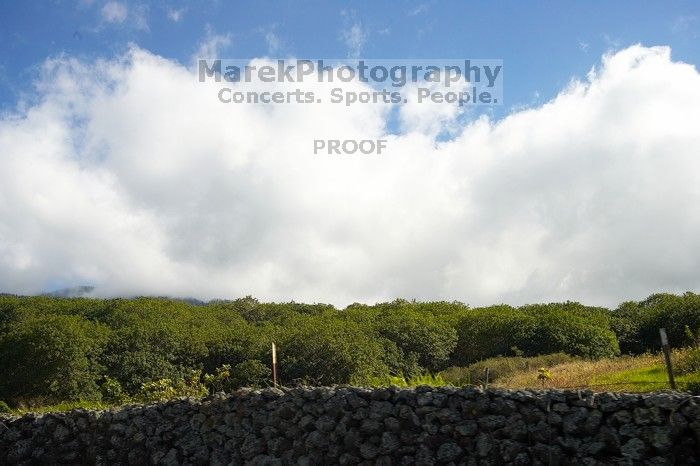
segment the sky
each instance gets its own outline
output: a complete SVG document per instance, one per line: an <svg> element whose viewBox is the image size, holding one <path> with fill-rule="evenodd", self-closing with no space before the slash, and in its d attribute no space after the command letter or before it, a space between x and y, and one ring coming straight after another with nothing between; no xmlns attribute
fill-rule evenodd
<svg viewBox="0 0 700 466"><path fill-rule="evenodd" d="M94 286L94 296L162 295L208 299L252 295L264 300L322 302L340 305L405 298L457 300L474 305L572 300L608 307L657 292L700 291L700 192L699 173L700 115L700 9L695 2L222 2L42 1L0 3L0 292L34 294L83 285ZM217 57L263 62L276 58L354 58L407 60L492 59L503 60L503 103L463 109L442 105L230 105L216 100L219 83L197 83L196 59ZM370 157L313 155L314 139L387 139L387 153ZM348 83L347 89L367 90L363 83Z"/></svg>

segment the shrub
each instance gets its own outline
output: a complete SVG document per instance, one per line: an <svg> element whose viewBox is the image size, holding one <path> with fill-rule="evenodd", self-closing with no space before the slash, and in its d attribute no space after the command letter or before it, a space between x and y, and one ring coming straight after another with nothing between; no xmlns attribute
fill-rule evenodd
<svg viewBox="0 0 700 466"><path fill-rule="evenodd" d="M159 401L163 401L179 397L200 397L207 396L209 393L207 389L202 383L200 379L200 372L194 370L189 377L175 380L164 378L149 382L143 383L137 397L141 401L146 402Z"/></svg>
<svg viewBox="0 0 700 466"><path fill-rule="evenodd" d="M258 360L248 360L235 365L232 369L231 365L226 364L216 369L215 374L204 374L203 381L211 393L220 391L229 392L242 387L258 388L270 385L271 369Z"/></svg>
<svg viewBox="0 0 700 466"><path fill-rule="evenodd" d="M12 412L12 411L5 401L0 400L0 414L8 414Z"/></svg>
<svg viewBox="0 0 700 466"><path fill-rule="evenodd" d="M129 397L124 392L120 383L115 379L105 375L100 386L100 390L102 397L102 401L111 404L122 404L128 401Z"/></svg>
<svg viewBox="0 0 700 466"><path fill-rule="evenodd" d="M169 379L176 380L187 376L192 367L182 363L178 355L183 352L180 335L156 323L141 323L119 329L112 334L101 359L108 375L118 381L127 393L133 394L139 391L143 383L160 379Z"/></svg>
<svg viewBox="0 0 700 466"><path fill-rule="evenodd" d="M234 366L244 361L261 358L269 352L270 344L270 336L265 334L265 329L256 327L237 315L235 319L228 316L230 320L226 325L208 331L202 337L206 343L207 353L203 360L203 369L211 374L224 365Z"/></svg>
<svg viewBox="0 0 700 466"><path fill-rule="evenodd" d="M210 392L228 391L231 387L231 366L227 364L217 368L214 374L205 374L203 377L204 384L206 385Z"/></svg>
<svg viewBox="0 0 700 466"><path fill-rule="evenodd" d="M100 396L97 384L101 370L98 360L106 339L107 329L103 326L74 315L49 315L24 319L9 324L6 333L0 337L0 396L12 400L23 398L42 398L50 402L70 400L97 400Z"/></svg>
<svg viewBox="0 0 700 466"><path fill-rule="evenodd" d="M694 372L691 374L689 374L683 377L683 381L680 383L678 383L680 389L687 391L695 395L700 395L700 372Z"/></svg>
<svg viewBox="0 0 700 466"><path fill-rule="evenodd" d="M514 347L525 356L533 356L560 352L594 359L619 355L619 347L614 333L607 327L608 319L600 316L601 311L596 308L586 308L575 303L536 305L515 308L508 306L495 306L467 311L457 323L458 343L452 358L452 365L466 366L477 361L497 356L512 356Z"/></svg>
<svg viewBox="0 0 700 466"><path fill-rule="evenodd" d="M690 348L677 354L674 369L680 374L700 373L700 347L696 347L694 348Z"/></svg>
<svg viewBox="0 0 700 466"><path fill-rule="evenodd" d="M538 380L540 380L543 386L544 387L547 381L551 380L552 378L551 372L547 369L543 367L542 367L538 369L538 377L537 375Z"/></svg>
<svg viewBox="0 0 700 466"><path fill-rule="evenodd" d="M663 293L655 294L640 302L624 302L612 314L613 318L611 324L620 341L621 350L625 353L639 354L649 351L654 352L660 350L659 328L666 328L671 347L683 347L693 343L693 335L686 332L686 328L695 329L700 328L700 295L688 292L680 296Z"/></svg>
<svg viewBox="0 0 700 466"><path fill-rule="evenodd" d="M234 366L232 373L233 388L248 387L258 388L270 385L271 383L271 369L259 360L247 360Z"/></svg>
<svg viewBox="0 0 700 466"><path fill-rule="evenodd" d="M455 329L448 324L437 319L430 313L417 311L412 304L401 301L397 301L388 305L383 305L374 320L374 328L378 335L396 344L408 365L404 370L411 370L411 366L414 360L420 371L438 371L445 367L457 343L457 335Z"/></svg>
<svg viewBox="0 0 700 466"><path fill-rule="evenodd" d="M328 385L350 383L361 384L370 377L389 373L389 369L384 359L385 353L381 342L364 332L359 325L352 322L325 317L321 318L304 319L296 323L295 328L289 331L279 346L280 372L282 383L288 384L297 381Z"/></svg>
<svg viewBox="0 0 700 466"><path fill-rule="evenodd" d="M700 378L699 376L697 380L693 380L687 383L686 386L686 390L690 392L692 394L697 396L700 395Z"/></svg>

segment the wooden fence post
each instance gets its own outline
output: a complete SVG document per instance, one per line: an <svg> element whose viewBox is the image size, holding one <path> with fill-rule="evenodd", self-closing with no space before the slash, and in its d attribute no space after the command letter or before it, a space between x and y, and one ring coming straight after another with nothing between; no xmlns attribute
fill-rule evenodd
<svg viewBox="0 0 700 466"><path fill-rule="evenodd" d="M676 386L673 371L671 358L670 347L666 331L663 327L659 331L663 350L665 359L665 362L668 374L669 382L672 389L676 391Z"/></svg>
<svg viewBox="0 0 700 466"><path fill-rule="evenodd" d="M276 346L274 342L272 342L272 348L271 346L272 354L272 366L273 384L276 389L278 385L277 376L277 363Z"/></svg>

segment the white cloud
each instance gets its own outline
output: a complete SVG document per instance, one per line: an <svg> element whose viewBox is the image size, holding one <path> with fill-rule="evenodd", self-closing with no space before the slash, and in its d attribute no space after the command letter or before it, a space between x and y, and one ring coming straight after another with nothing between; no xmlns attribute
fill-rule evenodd
<svg viewBox="0 0 700 466"><path fill-rule="evenodd" d="M620 39L609 35L609 34L606 33L602 34L603 41L604 41L609 51L612 52L616 51L621 48L621 43Z"/></svg>
<svg viewBox="0 0 700 466"><path fill-rule="evenodd" d="M102 16L103 20L110 23L114 23L118 24L123 23L126 19L128 15L128 7L124 3L115 1L108 1L103 7L101 11Z"/></svg>
<svg viewBox="0 0 700 466"><path fill-rule="evenodd" d="M147 5L139 5L132 9L132 16L131 20L134 27L139 30L145 31L149 31L148 18L149 9Z"/></svg>
<svg viewBox="0 0 700 466"><path fill-rule="evenodd" d="M276 56L282 49L284 45L282 41L276 31L277 29L277 24L272 24L266 27L260 27L255 30L255 32L261 35L265 41L267 45L267 56L272 57Z"/></svg>
<svg viewBox="0 0 700 466"><path fill-rule="evenodd" d="M185 10L184 8L177 9L173 8L171 8L167 10L167 16L170 21L175 22L179 22L183 19Z"/></svg>
<svg viewBox="0 0 700 466"><path fill-rule="evenodd" d="M273 24L268 27L262 27L257 29L257 32L262 35L267 45L267 52L268 56L274 57L279 53L282 48L282 42L280 38L276 32L277 24Z"/></svg>
<svg viewBox="0 0 700 466"><path fill-rule="evenodd" d="M96 285L98 294L161 294L207 298L255 295L264 299L347 303L391 298L458 299L474 304L575 299L612 306L623 299L642 297L659 290L700 290L700 189L697 184L700 110L700 75L692 66L670 60L670 49L635 46L607 56L585 80L575 82L554 99L538 107L519 111L496 123L483 118L460 128L454 140L438 143L420 108L402 109L403 132L396 137L384 134L389 110L386 106L282 105L271 107L219 104L215 84L197 84L188 68L136 48L125 58L91 65L67 59L48 62L33 107L0 121L0 279L7 292L36 293L54 282ZM389 138L389 153L378 157L313 157L312 140L326 137ZM450 113L442 116L442 126L456 125ZM317 91L323 95L330 85L322 84Z"/></svg>
<svg viewBox="0 0 700 466"><path fill-rule="evenodd" d="M278 36L272 31L265 32L265 39L268 46L268 53L271 55L275 55L279 51L280 47L280 41Z"/></svg>
<svg viewBox="0 0 700 466"><path fill-rule="evenodd" d="M341 14L344 18L346 24L341 32L341 38L345 44L348 50L348 58L358 58L361 54L368 37L368 31L363 26L361 22L356 18L356 14L352 11L342 11Z"/></svg>
<svg viewBox="0 0 700 466"><path fill-rule="evenodd" d="M358 22L352 25L349 29L345 30L343 36L348 49L348 55L353 58L357 58L361 55L362 49L366 40L366 33L363 29L361 23Z"/></svg>
<svg viewBox="0 0 700 466"><path fill-rule="evenodd" d="M428 3L421 3L417 5L413 8L414 9L409 10L408 15L411 16L415 16L420 15L425 13L429 10L430 6Z"/></svg>
<svg viewBox="0 0 700 466"><path fill-rule="evenodd" d="M205 36L199 44L196 52L193 57L193 61L200 59L206 59L221 58L220 53L231 44L231 33L221 34L215 33L210 26L207 26Z"/></svg>
<svg viewBox="0 0 700 466"><path fill-rule="evenodd" d="M680 33L688 31L696 21L696 17L693 15L681 15L676 17L673 22L671 26L671 31L674 33Z"/></svg>
<svg viewBox="0 0 700 466"><path fill-rule="evenodd" d="M102 21L108 23L116 25L121 25L126 24L138 30L145 31L149 31L148 18L148 14L149 8L147 4L132 5L131 8L124 2L110 1L103 5L101 12ZM101 29L102 25L99 25L96 30Z"/></svg>

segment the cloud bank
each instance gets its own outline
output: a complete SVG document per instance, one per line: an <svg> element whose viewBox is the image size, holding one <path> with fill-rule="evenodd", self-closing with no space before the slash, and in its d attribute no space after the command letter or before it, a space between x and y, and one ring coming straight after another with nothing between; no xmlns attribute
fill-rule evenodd
<svg viewBox="0 0 700 466"><path fill-rule="evenodd" d="M363 105L347 109L333 104L258 106L220 104L212 86L196 83L192 70L138 48L112 61L85 63L67 57L46 61L43 77L36 84L36 98L0 119L0 282L4 292L35 293L59 286L95 285L95 294L106 296L146 294L208 298L253 295L263 299L345 303L401 298L456 299L475 305L500 302L519 303L569 299L608 306L657 291L700 291L700 129L700 76L693 66L672 61L669 48L635 46L606 56L591 73L542 106L515 112L498 122L482 118L459 127L456 113L408 105L400 109L401 133L387 136L388 106ZM387 138L390 151L382 156L314 157L312 140L325 137ZM458 126L454 139L436 143L436 133Z"/></svg>

